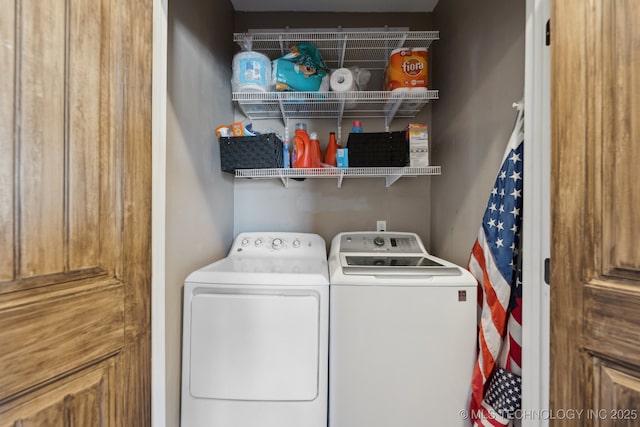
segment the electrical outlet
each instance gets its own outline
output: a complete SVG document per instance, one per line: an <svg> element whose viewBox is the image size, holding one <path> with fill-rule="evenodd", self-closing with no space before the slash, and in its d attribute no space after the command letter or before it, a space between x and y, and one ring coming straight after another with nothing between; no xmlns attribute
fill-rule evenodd
<svg viewBox="0 0 640 427"><path fill-rule="evenodd" d="M387 227L386 222L385 220L378 220L377 222L376 229L377 231L382 232L386 231Z"/></svg>

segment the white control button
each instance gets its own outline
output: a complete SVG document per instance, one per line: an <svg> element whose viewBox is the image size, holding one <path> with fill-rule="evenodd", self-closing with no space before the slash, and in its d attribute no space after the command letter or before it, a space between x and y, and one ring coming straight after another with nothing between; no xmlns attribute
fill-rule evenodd
<svg viewBox="0 0 640 427"><path fill-rule="evenodd" d="M248 245L249 244L249 240L246 238L245 238L241 241L241 245L244 247Z"/></svg>
<svg viewBox="0 0 640 427"><path fill-rule="evenodd" d="M296 248L300 247L301 246L301 242L297 239L293 241L293 247Z"/></svg>
<svg viewBox="0 0 640 427"><path fill-rule="evenodd" d="M257 240L256 238L255 245L257 247L261 246L263 242L262 239L258 238Z"/></svg>
<svg viewBox="0 0 640 427"><path fill-rule="evenodd" d="M273 249L277 249L281 248L283 244L283 240L280 238L274 238L272 242L272 247Z"/></svg>

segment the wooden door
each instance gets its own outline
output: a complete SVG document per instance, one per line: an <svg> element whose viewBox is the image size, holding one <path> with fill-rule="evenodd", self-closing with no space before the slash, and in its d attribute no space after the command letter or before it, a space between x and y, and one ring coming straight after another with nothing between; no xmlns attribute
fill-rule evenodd
<svg viewBox="0 0 640 427"><path fill-rule="evenodd" d="M0 0L0 263L0 426L150 426L150 232L151 84L151 0Z"/></svg>
<svg viewBox="0 0 640 427"><path fill-rule="evenodd" d="M640 68L640 3L636 0L555 0L552 11L552 196L551 349L551 410L573 409L586 411L574 420L556 420L555 425L598 426L640 426Z"/></svg>

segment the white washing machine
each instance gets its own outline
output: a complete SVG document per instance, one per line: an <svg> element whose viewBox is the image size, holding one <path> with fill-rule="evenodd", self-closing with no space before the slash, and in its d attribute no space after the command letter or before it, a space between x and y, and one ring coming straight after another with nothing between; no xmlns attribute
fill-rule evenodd
<svg viewBox="0 0 640 427"><path fill-rule="evenodd" d="M242 233L237 236L227 257L193 272L185 281L184 300L181 426L186 427L327 427L328 365L328 319L329 287L326 245L321 237L314 234L277 232L273 233Z"/></svg>
<svg viewBox="0 0 640 427"><path fill-rule="evenodd" d="M476 355L477 283L469 272L451 263L428 254L418 235L410 233L375 232L340 233L332 241L329 260L331 286L330 309L330 354L329 427L385 427L466 426L469 422L461 417L460 411L468 409L472 373Z"/></svg>

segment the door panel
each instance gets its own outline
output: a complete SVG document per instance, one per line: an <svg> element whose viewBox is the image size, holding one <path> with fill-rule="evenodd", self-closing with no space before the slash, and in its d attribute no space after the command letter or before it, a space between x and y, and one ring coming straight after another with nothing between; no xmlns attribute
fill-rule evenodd
<svg viewBox="0 0 640 427"><path fill-rule="evenodd" d="M21 277L32 277L55 273L64 269L64 229L64 177L61 173L64 169L65 130L64 126L65 100L65 0L53 0L48 8L44 8L38 0L26 0L18 3L16 28L18 83L16 98L18 105L16 118L19 122L16 148L19 159L19 194L20 254L19 273Z"/></svg>
<svg viewBox="0 0 640 427"><path fill-rule="evenodd" d="M112 358L93 368L80 372L54 384L43 388L6 406L6 411L0 414L0 427L53 427L118 426L115 422L113 386L115 382L115 362Z"/></svg>
<svg viewBox="0 0 640 427"><path fill-rule="evenodd" d="M150 426L150 307L151 49L151 0L85 0L2 0L0 22L0 87L3 93L0 103L0 315L0 425Z"/></svg>
<svg viewBox="0 0 640 427"><path fill-rule="evenodd" d="M625 369L621 367L613 365L599 359L594 359L595 364L594 369L597 374L596 381L599 392L596 396L594 418L598 419L600 427L617 426L637 426L639 422L640 416L637 404L640 400L640 378L635 374L631 374Z"/></svg>
<svg viewBox="0 0 640 427"><path fill-rule="evenodd" d="M556 421L551 423L581 426L638 425L640 402L640 252L637 242L640 231L640 195L637 188L640 178L640 144L640 102L637 94L640 89L640 52L637 47L640 43L640 3L634 0L565 0L553 2L552 25L552 201L551 343L551 410L573 408L593 411L590 418Z"/></svg>
<svg viewBox="0 0 640 427"><path fill-rule="evenodd" d="M80 365L84 365L99 360L106 355L115 353L123 347L123 338L122 329L124 321L123 298L124 294L122 285L115 284L108 287L100 287L99 291L92 290L80 293L78 288L71 293L58 297L48 295L39 301L22 305L16 300L14 307L3 310L0 319L0 341L4 344L0 355L0 364L3 368L3 373L0 377L0 401L26 388L32 387L70 371ZM32 325L38 325L36 330ZM45 323L39 319L46 319Z"/></svg>
<svg viewBox="0 0 640 427"><path fill-rule="evenodd" d="M637 29L640 12L640 3L633 0L618 0L611 2L605 2L603 9L603 76L603 130L602 145L603 181L602 244L601 249L603 261L601 273L640 281L640 260L638 244L640 233L640 223L637 208L640 204L640 193L637 188L640 181L640 143L640 97L640 79L637 74L640 63L640 34Z"/></svg>

